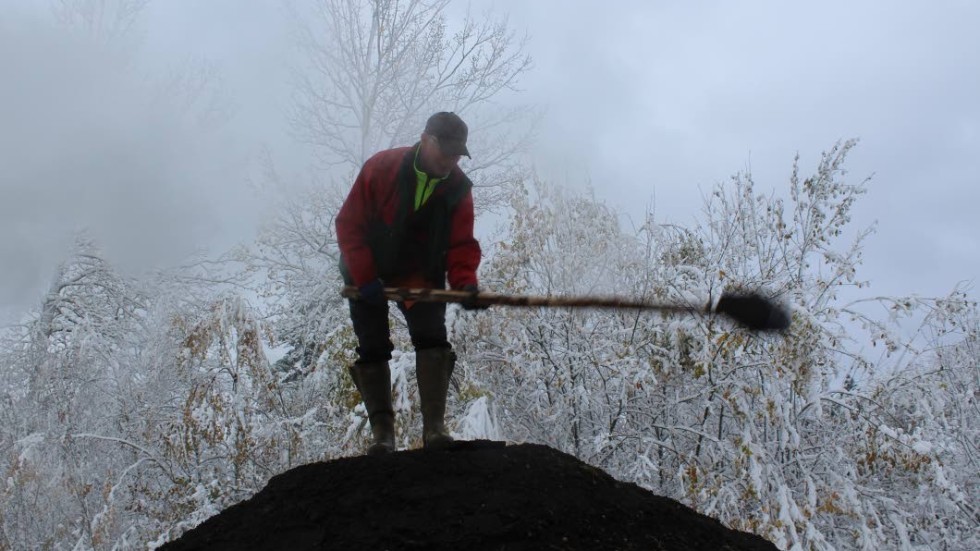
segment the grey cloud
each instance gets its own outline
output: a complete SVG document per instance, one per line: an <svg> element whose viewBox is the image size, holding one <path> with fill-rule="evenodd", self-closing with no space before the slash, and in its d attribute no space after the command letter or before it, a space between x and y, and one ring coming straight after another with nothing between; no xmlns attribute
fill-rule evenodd
<svg viewBox="0 0 980 551"><path fill-rule="evenodd" d="M122 52L54 26L41 19L26 17L8 21L0 37L0 70L6 84L0 88L0 260L0 304L32 300L50 276L54 264L62 260L74 232L85 227L103 246L110 260L126 270L140 270L175 262L198 248L211 245L230 220L253 214L243 189L245 159L228 146L220 132L203 130L183 102L154 83L156 79L133 70Z"/></svg>

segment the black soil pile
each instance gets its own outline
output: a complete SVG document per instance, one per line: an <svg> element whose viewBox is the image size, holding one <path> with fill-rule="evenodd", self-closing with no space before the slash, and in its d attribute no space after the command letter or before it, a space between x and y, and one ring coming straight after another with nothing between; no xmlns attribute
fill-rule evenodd
<svg viewBox="0 0 980 551"><path fill-rule="evenodd" d="M543 446L528 444L506 446L495 442L466 442L449 451L405 451L381 457L354 457L303 466L274 477L262 491L205 522L162 548L168 551L189 550L341 550L345 549L414 550L776 550L775 546L761 537L728 529L719 522L670 499L659 497L633 484L621 482L571 456Z"/></svg>

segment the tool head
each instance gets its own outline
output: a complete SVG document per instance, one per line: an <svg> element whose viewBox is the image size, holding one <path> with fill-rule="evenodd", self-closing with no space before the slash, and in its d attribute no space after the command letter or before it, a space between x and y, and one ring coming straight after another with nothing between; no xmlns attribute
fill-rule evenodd
<svg viewBox="0 0 980 551"><path fill-rule="evenodd" d="M748 293L724 293L719 300L714 312L725 315L751 330L760 331L781 331L788 328L791 320L788 312L783 306L775 304L770 300L755 292Z"/></svg>

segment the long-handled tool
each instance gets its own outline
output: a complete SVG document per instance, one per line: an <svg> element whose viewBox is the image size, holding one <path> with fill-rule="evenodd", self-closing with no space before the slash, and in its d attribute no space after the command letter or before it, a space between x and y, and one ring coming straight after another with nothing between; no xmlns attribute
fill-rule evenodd
<svg viewBox="0 0 980 551"><path fill-rule="evenodd" d="M782 331L790 325L790 317L785 308L755 292L741 293L723 293L715 305L695 306L687 304L643 301L613 297L564 297L509 295L486 292L473 293L468 291L414 288L403 288L385 287L384 292L386 299L398 301L465 303L481 306L501 305L505 306L595 308L654 310L683 314L694 313L714 313L723 315L749 329L757 331ZM345 286L341 293L345 298L359 299L359 292L355 286Z"/></svg>

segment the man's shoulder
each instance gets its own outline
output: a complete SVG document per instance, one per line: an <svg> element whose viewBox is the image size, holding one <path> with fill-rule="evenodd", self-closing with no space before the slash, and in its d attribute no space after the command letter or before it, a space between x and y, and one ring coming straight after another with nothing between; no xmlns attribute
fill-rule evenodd
<svg viewBox="0 0 980 551"><path fill-rule="evenodd" d="M384 166L394 164L400 164L406 155L412 148L410 147L399 147L385 150L376 153L368 159L365 163L366 166Z"/></svg>

